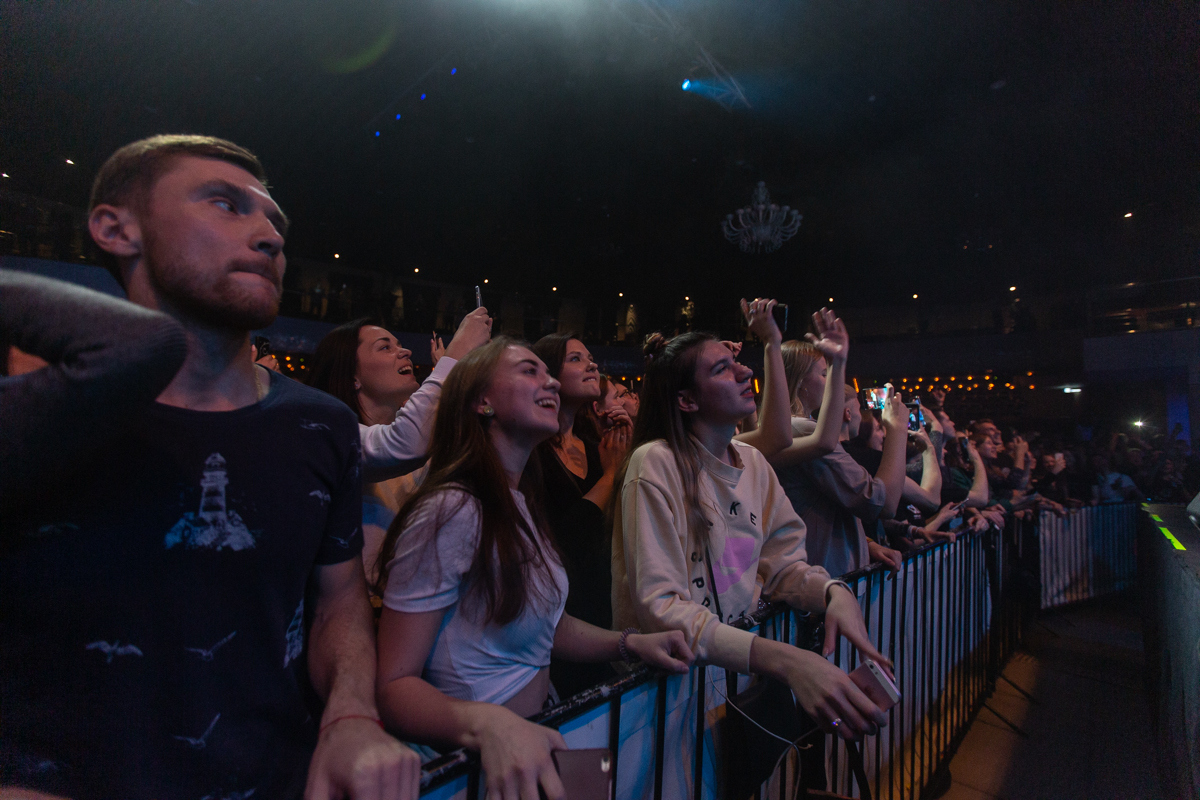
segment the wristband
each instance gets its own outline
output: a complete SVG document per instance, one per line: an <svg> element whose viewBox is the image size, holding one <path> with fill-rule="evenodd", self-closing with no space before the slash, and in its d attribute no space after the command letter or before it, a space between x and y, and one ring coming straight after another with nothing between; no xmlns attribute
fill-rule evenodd
<svg viewBox="0 0 1200 800"><path fill-rule="evenodd" d="M632 664L633 660L627 648L627 637L631 634L637 634L641 632L638 628L630 627L623 630L620 635L618 643L618 647L621 657L626 664Z"/></svg>
<svg viewBox="0 0 1200 800"><path fill-rule="evenodd" d="M319 730L319 735L321 735L330 727L341 721L351 719L361 719L373 722L383 729L384 725L379 718L367 715L357 714L348 714L336 718L322 725Z"/></svg>

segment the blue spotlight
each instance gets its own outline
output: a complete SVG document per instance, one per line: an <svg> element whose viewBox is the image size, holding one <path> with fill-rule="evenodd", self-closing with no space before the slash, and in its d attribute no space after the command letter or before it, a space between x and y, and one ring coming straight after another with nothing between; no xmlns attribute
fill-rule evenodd
<svg viewBox="0 0 1200 800"><path fill-rule="evenodd" d="M425 100L427 95L424 93L423 92L420 96L420 100Z"/></svg>
<svg viewBox="0 0 1200 800"><path fill-rule="evenodd" d="M455 69L457 68L452 68L450 73L451 75L455 75L457 70Z"/></svg>
<svg viewBox="0 0 1200 800"><path fill-rule="evenodd" d="M401 114L397 113L395 117L396 120L400 120L401 118Z"/></svg>
<svg viewBox="0 0 1200 800"><path fill-rule="evenodd" d="M690 87L691 83L690 79L685 79L682 84L682 90L687 91Z"/></svg>
<svg viewBox="0 0 1200 800"><path fill-rule="evenodd" d="M379 137L380 135L380 131L376 131L375 133L375 137Z"/></svg>

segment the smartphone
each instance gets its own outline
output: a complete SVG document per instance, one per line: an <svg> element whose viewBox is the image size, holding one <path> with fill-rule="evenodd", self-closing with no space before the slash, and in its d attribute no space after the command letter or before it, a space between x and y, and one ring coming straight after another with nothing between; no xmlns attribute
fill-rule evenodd
<svg viewBox="0 0 1200 800"><path fill-rule="evenodd" d="M861 390L862 399L865 405L868 409L876 410L883 409L886 405L889 395L889 389L886 387L874 387Z"/></svg>
<svg viewBox="0 0 1200 800"><path fill-rule="evenodd" d="M475 295L477 304L477 308L483 307L482 306L481 290L479 285L475 285Z"/></svg>
<svg viewBox="0 0 1200 800"><path fill-rule="evenodd" d="M909 413L908 430L914 432L922 429L925 425L925 419L922 407L918 399L916 402L904 404L909 408Z"/></svg>
<svg viewBox="0 0 1200 800"><path fill-rule="evenodd" d="M554 750L551 754L565 791L566 800L612 800L613 794L612 771L612 752L605 748Z"/></svg>
<svg viewBox="0 0 1200 800"><path fill-rule="evenodd" d="M850 678L871 701L883 711L887 711L899 701L901 695L893 680L882 667L872 660L866 659L863 664L849 674Z"/></svg>
<svg viewBox="0 0 1200 800"><path fill-rule="evenodd" d="M254 338L254 344L257 351L258 358L261 359L271 355L272 353L270 342L268 338L260 336Z"/></svg>
<svg viewBox="0 0 1200 800"><path fill-rule="evenodd" d="M788 305L780 303L774 306L773 311L773 316L778 328L782 332L786 332L788 323Z"/></svg>

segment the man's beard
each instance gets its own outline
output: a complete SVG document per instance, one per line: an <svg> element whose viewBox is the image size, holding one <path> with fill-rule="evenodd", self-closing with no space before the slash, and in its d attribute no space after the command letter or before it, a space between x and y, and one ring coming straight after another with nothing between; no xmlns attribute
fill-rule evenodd
<svg viewBox="0 0 1200 800"><path fill-rule="evenodd" d="M282 287L276 282L274 298L268 302L255 293L245 292L235 284L226 265L215 279L208 278L205 269L170 257L159 257L153 238L147 231L146 255L148 274L156 292L180 313L207 326L241 332L262 329L272 324L278 315Z"/></svg>

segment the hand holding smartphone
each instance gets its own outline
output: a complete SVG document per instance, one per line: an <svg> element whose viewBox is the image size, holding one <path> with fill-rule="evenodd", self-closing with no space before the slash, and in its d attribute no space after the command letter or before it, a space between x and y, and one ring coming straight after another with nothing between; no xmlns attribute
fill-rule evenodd
<svg viewBox="0 0 1200 800"><path fill-rule="evenodd" d="M861 691L882 711L886 711L892 708L899 700L901 695L892 677L878 664L872 660L866 659L860 666L849 674L850 678Z"/></svg>

